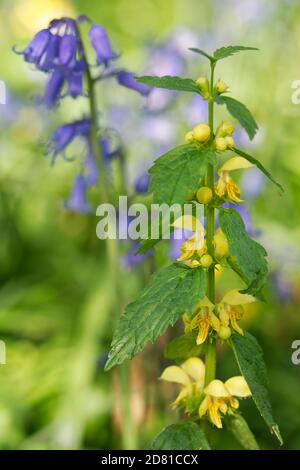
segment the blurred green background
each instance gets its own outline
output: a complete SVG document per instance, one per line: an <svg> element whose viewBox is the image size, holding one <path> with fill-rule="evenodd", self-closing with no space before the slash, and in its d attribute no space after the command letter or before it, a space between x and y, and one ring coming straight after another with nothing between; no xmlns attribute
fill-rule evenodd
<svg viewBox="0 0 300 470"><path fill-rule="evenodd" d="M50 19L66 15L85 14L106 27L116 50L122 51L121 64L140 75L148 70L152 55L172 42L176 51L184 59L184 75L195 77L207 73L207 62L188 51L187 47L201 47L210 51L219 46L233 44L257 46L261 52L244 54L222 61L216 73L230 85L233 96L248 104L261 127L256 142L243 145L254 153L284 186L285 194L281 198L275 189L255 174L244 176L241 184L250 198L248 208L259 240L269 250L270 280L267 291L268 302L247 311L246 325L261 341L269 371L271 400L287 449L300 449L300 398L299 389L300 367L291 363L292 341L300 339L299 290L300 266L300 186L299 141L300 105L291 104L292 82L300 78L300 6L297 1L240 0L163 0L72 1L68 0L0 0L0 78L7 86L7 105L0 105L0 215L1 233L0 256L0 338L6 342L8 364L0 366L0 449L61 449L143 447L163 427L177 418L168 406L176 391L156 380L167 361L163 360L164 337L153 347L147 347L130 365L130 409L124 414L122 378L116 372L104 373L103 366L110 342L114 320L110 316L106 307L114 293L114 285L107 285L103 243L95 237L96 216L75 214L64 210L61 202L67 198L77 166L59 159L53 168L44 156L45 145L55 126L81 116L88 108L85 99L66 99L56 111L47 111L36 105L35 97L42 93L46 77L24 63L11 49L14 44L21 50L39 29L46 27ZM182 141L184 134L199 118L188 96L177 97L164 109L148 115L141 97L108 83L99 92L99 111L105 125L117 127L126 146L127 169L131 187L135 177L147 168L160 151ZM155 255L134 266L127 265L121 269L124 303L134 298L153 269L167 260L168 251L162 247ZM241 404L244 413L263 448L276 449L276 444L250 401ZM236 371L232 355L225 347L220 350L219 376L225 378ZM217 448L239 448L230 434L212 432L210 438ZM218 286L223 291L226 282L221 275ZM165 336L171 339L176 333L174 329ZM122 244L121 251L125 254L128 247ZM159 124L153 135L154 120ZM96 191L91 197L96 206Z"/></svg>

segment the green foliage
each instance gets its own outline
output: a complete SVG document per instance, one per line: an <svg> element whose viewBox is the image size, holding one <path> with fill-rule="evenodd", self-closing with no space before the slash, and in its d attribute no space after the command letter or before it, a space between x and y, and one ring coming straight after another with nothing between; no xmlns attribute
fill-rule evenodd
<svg viewBox="0 0 300 470"><path fill-rule="evenodd" d="M219 214L219 224L227 239L229 248L230 257L228 259L233 268L240 276L248 286L243 292L249 294L259 297L262 289L265 283L268 270L266 258L267 253L263 247L258 243L250 238L246 231L244 223L241 217L236 210L230 208L226 209L220 209Z"/></svg>
<svg viewBox="0 0 300 470"><path fill-rule="evenodd" d="M196 344L197 333L192 333L177 337L172 340L166 345L165 349L164 354L166 358L172 360L183 361L190 357L197 357L205 353L205 344L199 345Z"/></svg>
<svg viewBox="0 0 300 470"><path fill-rule="evenodd" d="M241 444L244 449L249 450L259 450L259 447L254 436L247 423L241 414L236 412L232 415L227 416L225 421L228 429L234 436L239 443Z"/></svg>
<svg viewBox="0 0 300 470"><path fill-rule="evenodd" d="M145 343L149 341L154 342L157 337L163 334L169 325L173 326L181 314L187 311L191 313L197 301L205 296L206 290L206 272L201 268L196 268L192 269L182 264L175 263L171 265L163 268L153 275L149 283L143 290L137 300L127 306L124 314L120 319L119 323L112 342L111 348L106 366L106 370L118 364L122 363L125 359L132 358L135 354L141 350Z"/></svg>
<svg viewBox="0 0 300 470"><path fill-rule="evenodd" d="M281 192L284 192L284 190L280 183L277 182L270 173L261 163L261 162L256 159L250 155L240 149L234 148L234 151L239 155L243 157L253 164L257 166L267 178L271 181L278 187Z"/></svg>
<svg viewBox="0 0 300 470"><path fill-rule="evenodd" d="M190 50L203 56L207 58L213 63L218 62L216 61L221 60L233 55L233 54L244 51L257 50L259 50L258 49L254 47L238 46L225 46L227 47L222 47L214 51L213 55L211 55L207 53L201 49L197 48L189 48Z"/></svg>
<svg viewBox="0 0 300 470"><path fill-rule="evenodd" d="M262 350L255 337L248 333L243 336L236 334L232 335L231 343L239 368L247 383L251 391L254 402L264 420L270 429L271 433L275 434L281 445L283 442L278 426L274 420L268 391L268 378Z"/></svg>
<svg viewBox="0 0 300 470"><path fill-rule="evenodd" d="M258 126L252 115L248 109L244 104L233 98L228 96L224 96L215 95L214 99L215 99L216 103L221 105L225 104L229 113L236 119L238 120L240 124L246 131L248 135L251 140L253 139L258 129Z"/></svg>
<svg viewBox="0 0 300 470"><path fill-rule="evenodd" d="M178 91L192 92L200 94L199 88L194 80L187 78L183 78L175 76L164 76L160 77L152 76L142 76L140 77L136 77L137 81L146 85L153 87L161 88Z"/></svg>
<svg viewBox="0 0 300 470"><path fill-rule="evenodd" d="M173 424L163 429L153 441L150 446L150 450L210 450L209 444L203 431L196 423L188 421L182 421L175 424Z"/></svg>
<svg viewBox="0 0 300 470"><path fill-rule="evenodd" d="M149 171L152 177L148 191L153 192L154 203L160 204L165 203L171 205L175 203L182 204L186 201L190 191L194 192L197 188L199 183L199 179L205 175L208 164L212 164L216 162L216 157L215 152L196 143L180 145L171 150L157 159Z"/></svg>
<svg viewBox="0 0 300 470"><path fill-rule="evenodd" d="M215 50L213 56L214 60L221 60L233 55L233 54L244 51L258 50L258 48L252 47L242 46L236 45L238 46L233 46L228 46L222 47L220 48Z"/></svg>

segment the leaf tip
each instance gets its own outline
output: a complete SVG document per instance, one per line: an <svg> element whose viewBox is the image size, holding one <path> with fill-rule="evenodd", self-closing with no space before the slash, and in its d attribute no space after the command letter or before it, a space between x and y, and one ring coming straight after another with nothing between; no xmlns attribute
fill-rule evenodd
<svg viewBox="0 0 300 470"><path fill-rule="evenodd" d="M270 430L272 434L274 434L278 440L280 445L281 446L282 446L284 442L283 443L283 439L280 432L278 425L273 425Z"/></svg>

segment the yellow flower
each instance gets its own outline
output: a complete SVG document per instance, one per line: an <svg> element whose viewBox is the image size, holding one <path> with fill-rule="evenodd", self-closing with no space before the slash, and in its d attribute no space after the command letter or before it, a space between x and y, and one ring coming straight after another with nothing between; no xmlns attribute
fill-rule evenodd
<svg viewBox="0 0 300 470"><path fill-rule="evenodd" d="M244 335L243 331L240 327L237 322L242 318L244 312L243 305L257 301L256 298L250 295L241 293L236 289L230 291L226 293L222 300L218 303L217 308L219 318L221 325L226 327L231 324L232 328L236 331L241 335Z"/></svg>
<svg viewBox="0 0 300 470"><path fill-rule="evenodd" d="M178 407L186 398L190 396L198 393L202 391L204 386L205 372L205 366L203 362L200 358L195 357L191 357L184 362L181 366L170 366L165 369L161 375L160 379L170 382L178 383L182 386L181 390L175 401L170 405L174 408Z"/></svg>
<svg viewBox="0 0 300 470"><path fill-rule="evenodd" d="M201 143L202 143L206 142L209 138L211 133L211 131L210 127L206 124L204 123L202 123L197 125L192 129L194 139Z"/></svg>
<svg viewBox="0 0 300 470"><path fill-rule="evenodd" d="M223 81L219 79L216 83L214 88L217 93L220 94L227 92L229 90L229 86Z"/></svg>
<svg viewBox="0 0 300 470"><path fill-rule="evenodd" d="M229 174L230 171L241 169L245 169L255 166L246 159L242 157L233 157L226 162L218 171L219 179L215 185L215 191L217 195L221 198L227 198L234 202L241 202L240 195L240 189L238 185L234 181Z"/></svg>
<svg viewBox="0 0 300 470"><path fill-rule="evenodd" d="M228 255L229 252L228 247L228 243L226 238L221 228L219 227L216 231L214 235L213 241L214 249L214 254L217 259L220 259Z"/></svg>
<svg viewBox="0 0 300 470"><path fill-rule="evenodd" d="M200 418L207 414L208 414L210 420L217 428L222 428L222 423L221 414L225 415L229 412L233 412L238 409L239 403L236 397L244 398L250 396L251 392L243 376L230 377L224 384L221 380L214 380L210 382L204 390L205 395L206 395L199 408L199 414Z"/></svg>
<svg viewBox="0 0 300 470"><path fill-rule="evenodd" d="M187 333L198 329L198 335L196 341L197 345L203 344L206 340L208 336L213 330L218 331L220 325L220 321L213 312L215 306L206 296L197 303L197 304L191 316L184 314L182 318L185 326L185 332Z"/></svg>
<svg viewBox="0 0 300 470"><path fill-rule="evenodd" d="M230 136L233 134L234 130L234 125L229 121L222 121L218 127L216 131L216 137L225 137Z"/></svg>
<svg viewBox="0 0 300 470"><path fill-rule="evenodd" d="M200 257L207 252L207 247L205 237L205 230L203 226L197 218L192 216L187 215L178 218L172 225L176 228L186 229L195 232L195 234L183 243L180 249L182 255L176 261L186 261L196 255Z"/></svg>

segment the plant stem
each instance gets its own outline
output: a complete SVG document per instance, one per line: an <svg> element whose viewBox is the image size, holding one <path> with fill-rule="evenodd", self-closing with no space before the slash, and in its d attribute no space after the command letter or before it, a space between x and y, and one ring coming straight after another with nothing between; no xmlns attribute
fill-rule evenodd
<svg viewBox="0 0 300 470"><path fill-rule="evenodd" d="M205 358L206 371L205 378L205 383L206 385L215 378L216 366L216 345L214 340L210 340L207 350ZM212 254L214 249L213 246L214 229L215 221L214 207L210 205L206 205L206 236L208 253ZM214 73L215 63L211 61L210 91L210 96L208 106L209 125L211 130L211 141L213 140L214 122L214 103L213 99L214 77ZM207 295L211 302L215 303L215 269L213 264L208 270L208 288ZM206 185L214 192L214 166L210 164L207 171Z"/></svg>

